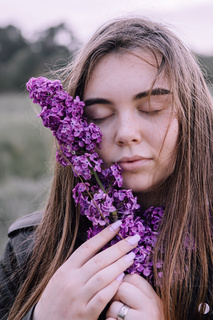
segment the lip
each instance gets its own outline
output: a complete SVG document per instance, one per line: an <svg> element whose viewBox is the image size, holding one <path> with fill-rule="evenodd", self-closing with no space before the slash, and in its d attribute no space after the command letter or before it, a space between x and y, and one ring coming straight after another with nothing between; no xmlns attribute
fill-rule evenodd
<svg viewBox="0 0 213 320"><path fill-rule="evenodd" d="M152 159L150 158L149 158L138 156L132 156L130 157L122 157L119 161L118 159L117 163L121 168L124 171L132 171L137 170L141 168L145 165Z"/></svg>

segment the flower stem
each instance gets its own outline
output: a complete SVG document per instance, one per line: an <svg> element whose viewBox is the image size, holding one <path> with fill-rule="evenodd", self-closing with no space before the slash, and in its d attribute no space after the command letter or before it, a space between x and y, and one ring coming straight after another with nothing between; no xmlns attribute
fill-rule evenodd
<svg viewBox="0 0 213 320"><path fill-rule="evenodd" d="M98 176L97 172L95 171L93 167L92 166L91 170L99 186L103 192L107 194L107 193L103 185ZM112 220L114 222L118 220L118 213L116 209L115 212L114 210L111 214Z"/></svg>
<svg viewBox="0 0 213 320"><path fill-rule="evenodd" d="M99 186L105 194L106 192L106 191L103 185L98 176L96 170L95 172L94 168L91 168L91 170Z"/></svg>
<svg viewBox="0 0 213 320"><path fill-rule="evenodd" d="M116 209L115 211L111 213L112 219L113 223L114 222L118 220L118 214Z"/></svg>

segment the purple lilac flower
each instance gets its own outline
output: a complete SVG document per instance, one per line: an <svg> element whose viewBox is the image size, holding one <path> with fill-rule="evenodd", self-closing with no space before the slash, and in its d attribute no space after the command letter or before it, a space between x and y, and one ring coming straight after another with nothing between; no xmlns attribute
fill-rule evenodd
<svg viewBox="0 0 213 320"><path fill-rule="evenodd" d="M101 142L102 134L99 128L92 123L88 124L85 117L83 115L84 102L78 97L74 99L64 90L59 80L52 81L40 76L39 78L31 78L27 84L27 89L30 93L30 97L34 103L38 103L41 107L41 111L38 116L42 119L44 125L52 130L59 144L61 152L57 152L57 160L64 166L69 165L74 153L84 154L87 150L91 153L95 152L95 148L99 148ZM63 153L64 157L60 154Z"/></svg>
<svg viewBox="0 0 213 320"><path fill-rule="evenodd" d="M110 167L102 170L100 173L100 178L105 189L108 190L110 186L116 187L116 186L120 188L123 185L122 170L117 164L115 164Z"/></svg>

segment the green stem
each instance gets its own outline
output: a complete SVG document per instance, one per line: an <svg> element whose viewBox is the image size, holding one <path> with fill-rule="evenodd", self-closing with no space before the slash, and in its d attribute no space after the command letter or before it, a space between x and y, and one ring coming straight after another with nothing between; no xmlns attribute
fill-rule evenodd
<svg viewBox="0 0 213 320"><path fill-rule="evenodd" d="M117 210L111 213L112 221L114 222L118 220L118 215Z"/></svg>
<svg viewBox="0 0 213 320"><path fill-rule="evenodd" d="M102 183L99 178L96 171L92 168L92 172L95 177L96 180L98 184L104 193L106 193L106 192L105 188L104 188Z"/></svg>
<svg viewBox="0 0 213 320"><path fill-rule="evenodd" d="M107 193L102 183L99 178L97 173L93 168L93 166L91 170L99 186L104 193L107 194ZM118 219L118 215L117 210L111 213L111 214L113 222L117 221Z"/></svg>

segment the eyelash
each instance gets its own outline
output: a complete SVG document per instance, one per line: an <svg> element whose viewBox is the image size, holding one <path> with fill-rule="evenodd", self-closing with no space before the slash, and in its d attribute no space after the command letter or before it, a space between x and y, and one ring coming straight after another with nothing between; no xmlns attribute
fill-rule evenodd
<svg viewBox="0 0 213 320"><path fill-rule="evenodd" d="M157 110L149 111L140 110L138 111L150 117L153 117L159 114L161 110ZM95 124L99 124L101 123L112 116L113 115L110 115L106 117L93 119L88 119Z"/></svg>
<svg viewBox="0 0 213 320"><path fill-rule="evenodd" d="M105 118L100 118L102 119L91 119L91 123L92 122L95 124L99 124L105 120Z"/></svg>
<svg viewBox="0 0 213 320"><path fill-rule="evenodd" d="M159 114L161 110L157 110L149 111L139 110L140 112L146 115L151 117L155 116Z"/></svg>
<svg viewBox="0 0 213 320"><path fill-rule="evenodd" d="M111 117L112 116L109 116L101 118L88 119L95 124L99 124L106 120L107 119Z"/></svg>

